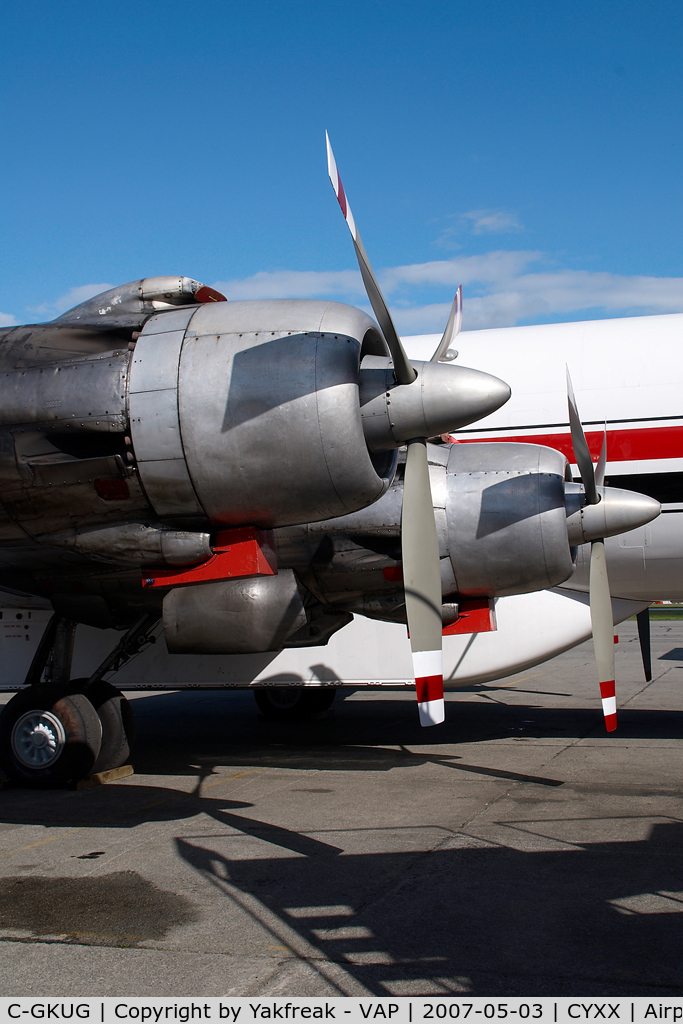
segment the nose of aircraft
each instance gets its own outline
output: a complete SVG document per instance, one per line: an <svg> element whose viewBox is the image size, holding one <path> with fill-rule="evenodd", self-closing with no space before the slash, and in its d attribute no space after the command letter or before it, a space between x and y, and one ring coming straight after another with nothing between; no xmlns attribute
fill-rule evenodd
<svg viewBox="0 0 683 1024"><path fill-rule="evenodd" d="M413 438L434 436L454 430L491 414L508 400L511 392L509 386L497 377L471 368L446 363L410 361L417 373L417 379L409 384L397 385L394 379L392 360L382 357L365 357L360 372L360 400L363 428L368 446L373 452L394 448Z"/></svg>

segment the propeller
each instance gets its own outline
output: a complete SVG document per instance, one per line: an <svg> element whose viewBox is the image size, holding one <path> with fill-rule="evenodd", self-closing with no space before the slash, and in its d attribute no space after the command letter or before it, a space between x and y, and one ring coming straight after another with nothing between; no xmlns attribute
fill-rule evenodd
<svg viewBox="0 0 683 1024"><path fill-rule="evenodd" d="M594 650L606 729L609 733L615 730L617 725L614 658L613 618L606 559L604 537L591 540L589 580L589 594ZM570 427L575 460L579 469L585 492L587 505L597 505L601 499L597 488L603 484L606 462L606 427L597 467L594 467L579 415L569 372L567 367L567 387Z"/></svg>
<svg viewBox="0 0 683 1024"><path fill-rule="evenodd" d="M416 437L407 441L402 513L402 555L406 608L420 721L423 727L438 724L444 721L442 649L442 594L437 533L431 491L426 443L426 437ZM409 360L398 335L361 240L338 171L329 138L326 132L328 168L330 179L353 240L356 255L367 294L393 360L395 381L399 385L411 385L418 377ZM444 354L460 329L462 318L462 289L461 285L455 297L445 332L431 360L435 363Z"/></svg>
<svg viewBox="0 0 683 1024"><path fill-rule="evenodd" d="M451 308L447 325L441 340L430 360L432 362L438 362L447 352L452 342L459 333L462 325L462 283L458 288Z"/></svg>
<svg viewBox="0 0 683 1024"><path fill-rule="evenodd" d="M394 376L398 384L409 384L416 380L417 373L409 361L395 328L389 311L371 267L352 214L339 174L327 131L326 134L328 171L332 185L352 238L359 267L366 291L376 318L380 326L394 363Z"/></svg>

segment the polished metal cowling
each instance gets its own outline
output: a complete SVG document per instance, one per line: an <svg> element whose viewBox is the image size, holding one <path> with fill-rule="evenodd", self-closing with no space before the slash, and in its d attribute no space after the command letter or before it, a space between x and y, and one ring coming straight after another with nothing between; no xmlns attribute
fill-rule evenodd
<svg viewBox="0 0 683 1024"><path fill-rule="evenodd" d="M366 506L384 493L394 472L394 456L374 457L366 443L358 398L358 380L361 349L366 335L377 333L373 321L358 309L334 303L285 300L281 301L220 303L160 314L147 322L136 346L131 371L129 407L133 445L143 487L158 516L206 517L216 527L247 523L264 527L329 518Z"/></svg>

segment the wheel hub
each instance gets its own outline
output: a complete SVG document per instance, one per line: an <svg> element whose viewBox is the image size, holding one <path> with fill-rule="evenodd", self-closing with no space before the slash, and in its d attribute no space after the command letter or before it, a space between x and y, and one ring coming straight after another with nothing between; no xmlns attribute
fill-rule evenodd
<svg viewBox="0 0 683 1024"><path fill-rule="evenodd" d="M33 710L20 717L15 724L12 734L12 751L15 758L25 767L34 769L47 767L59 758L64 748L66 740L64 727L59 719L49 711Z"/></svg>

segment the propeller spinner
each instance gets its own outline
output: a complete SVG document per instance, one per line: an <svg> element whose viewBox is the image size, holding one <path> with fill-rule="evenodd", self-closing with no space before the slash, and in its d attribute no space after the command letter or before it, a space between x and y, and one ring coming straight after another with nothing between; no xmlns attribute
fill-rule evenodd
<svg viewBox="0 0 683 1024"><path fill-rule="evenodd" d="M403 496L401 535L404 588L420 722L423 727L438 724L444 721L444 706L442 652L442 595L437 532L431 493L425 435L406 438L407 450ZM339 175L329 139L326 132L328 171L335 193L351 234L360 270L369 299L393 360L394 376L397 385L408 387L415 384L418 374L408 358L397 332L364 248ZM462 319L462 289L461 285L455 297L445 332L431 360L437 362L460 330ZM509 396L509 387L491 377L499 386L490 393L487 407L477 414L483 416L500 407ZM429 405L430 397L437 402L443 399L443 391L429 395L429 375L423 371L422 388L425 406ZM457 400L453 405L453 421L458 419Z"/></svg>

